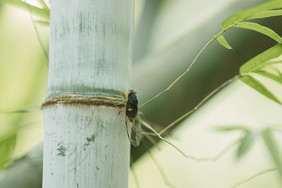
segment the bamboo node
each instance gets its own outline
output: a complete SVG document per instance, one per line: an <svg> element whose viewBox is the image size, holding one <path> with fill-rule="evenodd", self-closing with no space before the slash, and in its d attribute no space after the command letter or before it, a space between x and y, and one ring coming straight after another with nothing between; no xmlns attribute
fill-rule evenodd
<svg viewBox="0 0 282 188"><path fill-rule="evenodd" d="M45 100L46 101L42 104L41 108L45 108L44 107L56 104L73 105L78 105L97 106L103 106L117 108L122 109L125 107L126 101L124 98L115 97L99 96L92 96L74 95L58 95L60 96L55 96Z"/></svg>

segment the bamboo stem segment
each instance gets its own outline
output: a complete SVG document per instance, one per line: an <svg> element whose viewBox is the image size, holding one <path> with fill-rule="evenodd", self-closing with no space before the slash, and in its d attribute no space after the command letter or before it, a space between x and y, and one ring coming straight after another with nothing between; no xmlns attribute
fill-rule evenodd
<svg viewBox="0 0 282 188"><path fill-rule="evenodd" d="M52 1L50 23L50 51L49 73L46 102L42 105L44 116L44 143L43 188L105 188L109 187L122 188L128 187L130 144L126 133L125 122L125 114L123 110L125 100L120 93L128 91L128 84L131 59L131 48L133 28L133 0L59 0Z"/></svg>

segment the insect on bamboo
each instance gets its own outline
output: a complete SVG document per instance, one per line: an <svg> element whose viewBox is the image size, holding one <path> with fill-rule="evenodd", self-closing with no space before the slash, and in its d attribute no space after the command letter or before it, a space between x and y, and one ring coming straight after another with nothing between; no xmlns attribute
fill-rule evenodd
<svg viewBox="0 0 282 188"><path fill-rule="evenodd" d="M141 133L142 135L141 128L141 124L139 112L138 107L138 100L136 94L137 93L133 90L129 90L128 95L126 93L122 93L123 96L127 99L126 106L126 129L128 137L131 142L132 145L135 146L139 146L141 138Z"/></svg>

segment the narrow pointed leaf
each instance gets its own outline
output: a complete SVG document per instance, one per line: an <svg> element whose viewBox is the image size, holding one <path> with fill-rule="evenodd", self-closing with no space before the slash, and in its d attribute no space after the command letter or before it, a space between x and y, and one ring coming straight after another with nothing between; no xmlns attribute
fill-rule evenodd
<svg viewBox="0 0 282 188"><path fill-rule="evenodd" d="M273 161L278 169L280 176L281 179L282 177L282 159L280 155L279 147L276 142L275 138L274 138L272 133L271 130L267 129L262 132L262 136L265 144L268 150Z"/></svg>
<svg viewBox="0 0 282 188"><path fill-rule="evenodd" d="M251 30L258 32L267 36L273 39L274 41L275 39L278 43L282 43L282 38L275 32L271 29L269 28L256 23L248 22L242 22L237 24L233 27L237 27Z"/></svg>
<svg viewBox="0 0 282 188"><path fill-rule="evenodd" d="M259 71L265 71L276 72L272 74L280 75L281 73L281 71L277 68L274 66L272 65L276 65L278 64L282 65L282 61L274 59L273 60L267 61L263 63L262 63L256 67L256 68L251 71L252 72L257 73ZM282 56L281 57L282 59Z"/></svg>
<svg viewBox="0 0 282 188"><path fill-rule="evenodd" d="M280 0L271 0L273 1L268 1L259 5L246 10L243 10L231 16L224 21L221 25L222 29L226 29L232 26L232 24L240 23L241 22L246 20L259 13L263 11L282 8L282 1Z"/></svg>
<svg viewBox="0 0 282 188"><path fill-rule="evenodd" d="M265 77L269 78L282 84L282 75L278 76L275 75L265 71L261 70L262 71L258 71L254 72Z"/></svg>
<svg viewBox="0 0 282 188"><path fill-rule="evenodd" d="M280 104L282 104L282 103L272 92L267 89L264 85L254 78L248 75L246 75L239 78L239 79L245 83L259 92L270 99Z"/></svg>
<svg viewBox="0 0 282 188"><path fill-rule="evenodd" d="M241 158L242 156L246 154L246 153L251 147L254 142L255 138L255 134L249 131L248 130L242 138L238 147L236 155L237 159Z"/></svg>
<svg viewBox="0 0 282 188"><path fill-rule="evenodd" d="M263 11L256 14L248 18L249 19L256 19L265 18L277 16L281 16L282 14L282 10L266 10L268 11Z"/></svg>
<svg viewBox="0 0 282 188"><path fill-rule="evenodd" d="M215 130L218 131L222 132L237 131L249 131L249 129L247 127L239 125L234 125L236 126L224 126L216 127Z"/></svg>
<svg viewBox="0 0 282 188"><path fill-rule="evenodd" d="M282 44L279 44L267 50L253 58L240 67L240 74L242 75L258 70L259 68L268 64L273 64L273 62L268 62L268 61L278 57L282 55Z"/></svg>
<svg viewBox="0 0 282 188"><path fill-rule="evenodd" d="M45 9L49 9L49 8L44 0L37 0L38 3Z"/></svg>
<svg viewBox="0 0 282 188"><path fill-rule="evenodd" d="M218 37L217 36L217 41L224 47L230 50L232 50L232 48L228 43L225 38L221 35Z"/></svg>
<svg viewBox="0 0 282 188"><path fill-rule="evenodd" d="M4 138L0 138L0 155L1 153L0 162L0 168L1 170L4 166L5 168L6 163L9 162L9 158L10 158L14 149L16 142L17 135L16 132L3 139Z"/></svg>
<svg viewBox="0 0 282 188"><path fill-rule="evenodd" d="M39 20L35 20L34 23L42 26L49 26L49 24L50 26L49 21Z"/></svg>

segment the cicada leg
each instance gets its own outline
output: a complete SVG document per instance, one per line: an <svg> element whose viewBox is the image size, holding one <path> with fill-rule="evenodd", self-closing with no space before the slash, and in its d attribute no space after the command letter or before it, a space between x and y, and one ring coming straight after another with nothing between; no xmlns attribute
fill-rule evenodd
<svg viewBox="0 0 282 188"><path fill-rule="evenodd" d="M127 94L125 92L121 92L121 94L126 100L127 98Z"/></svg>
<svg viewBox="0 0 282 188"><path fill-rule="evenodd" d="M125 92L121 92L121 94L126 100L127 98L127 94ZM125 106L121 108L118 114L119 115L122 111L126 109L126 106ZM121 102L125 104L127 102Z"/></svg>

